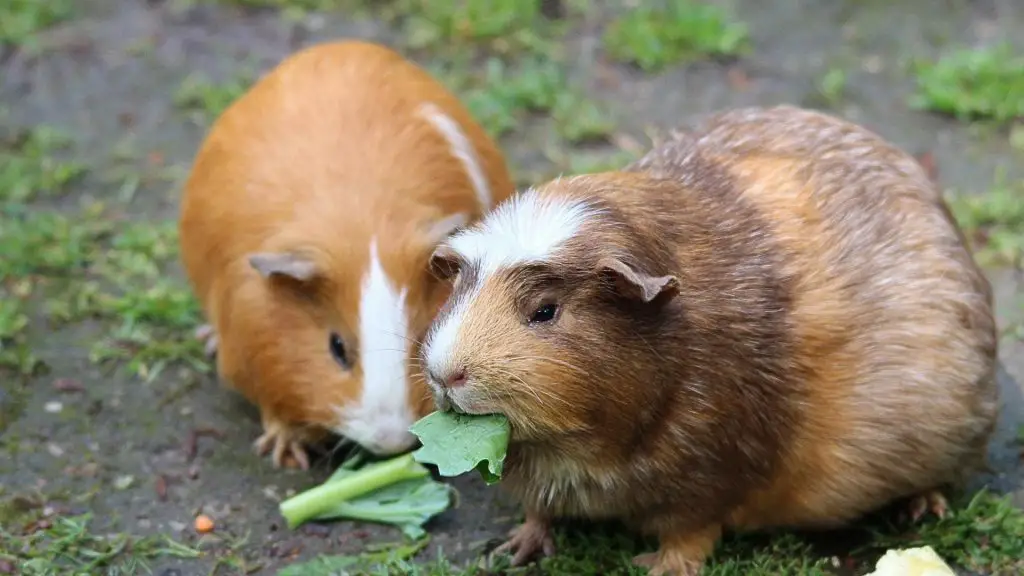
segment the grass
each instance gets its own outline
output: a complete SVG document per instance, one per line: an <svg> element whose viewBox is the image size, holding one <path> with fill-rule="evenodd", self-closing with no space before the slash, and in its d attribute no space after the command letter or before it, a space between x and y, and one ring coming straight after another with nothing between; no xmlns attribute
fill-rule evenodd
<svg viewBox="0 0 1024 576"><path fill-rule="evenodd" d="M99 535L90 529L91 515L41 517L37 514L31 521L11 522L8 517L0 526L0 566L6 565L21 576L126 576L151 572L147 563L156 559L169 557L190 559L199 558L200 551L177 542L166 536L136 537L125 534Z"/></svg>
<svg viewBox="0 0 1024 576"><path fill-rule="evenodd" d="M630 10L610 23L603 36L605 50L614 60L635 65L645 72L658 72L678 62L707 57L728 57L743 54L749 47L749 33L746 24L731 21L727 13L718 6L691 0L667 0L659 3L646 3Z"/></svg>
<svg viewBox="0 0 1024 576"><path fill-rule="evenodd" d="M950 206L959 224L965 232L978 262L984 266L1020 266L1024 251L1024 202L1020 202L1024 194L1024 181L1010 182L1005 177L997 175L995 186L989 192L982 194L953 194L949 199Z"/></svg>
<svg viewBox="0 0 1024 576"><path fill-rule="evenodd" d="M459 2L442 2L435 0L394 0L394 13L402 15L400 24L404 33L406 46L414 50L428 48L438 51L447 48L461 51L474 48L483 48L499 54L551 54L560 47L551 39L558 37L565 29L560 23L547 19L541 14L541 0L466 0Z"/></svg>
<svg viewBox="0 0 1024 576"><path fill-rule="evenodd" d="M836 574L839 567L862 574L873 569L875 561L889 548L931 546L951 565L981 573L1001 576L1021 573L1024 568L1024 512L1014 507L1008 498L981 491L965 502L955 505L947 519L926 519L914 530L895 524L867 524L842 533L825 534L799 535L794 533L729 535L722 540L703 572L702 576L822 576ZM600 525L583 528L564 527L556 530L557 554L525 569L510 569L505 558L490 562L472 561L465 567L456 566L446 559L443 550L437 550L437 560L418 563L411 559L416 546L406 546L383 552L374 552L360 556L326 556L289 567L279 576L319 576L359 567L360 573L417 576L478 576L498 574L540 573L555 576L602 574L611 576L644 575L643 571L631 565L632 556L655 549L654 541L634 537L613 525ZM826 548L841 548L849 552L839 554L826 552ZM866 545L850 545L866 539Z"/></svg>
<svg viewBox="0 0 1024 576"><path fill-rule="evenodd" d="M1024 573L1024 512L1013 504L1009 496L999 497L982 490L960 506L952 508L950 515L944 519L927 522L914 532L906 533L891 530L876 530L869 548L876 551L883 547L900 547L905 548L926 545L933 547L940 556L962 568L987 574L1011 576Z"/></svg>
<svg viewBox="0 0 1024 576"><path fill-rule="evenodd" d="M74 0L48 0L44 2L33 0L5 0L0 6L0 48L3 45L32 48L36 43L38 34L47 28L68 20L74 15Z"/></svg>
<svg viewBox="0 0 1024 576"><path fill-rule="evenodd" d="M1009 43L1001 43L990 47L978 49L960 49L952 52L936 61L919 63L917 67L917 91L909 102L913 108L949 114L963 120L986 118L1001 122L1024 118L1024 55L1019 54Z"/></svg>
<svg viewBox="0 0 1024 576"><path fill-rule="evenodd" d="M39 126L25 130L15 130L0 141L0 202L25 202L37 199L42 196L51 197L63 192L87 171L84 163L63 159L72 140L64 133L47 126Z"/></svg>
<svg viewBox="0 0 1024 576"><path fill-rule="evenodd" d="M449 65L446 71L435 67L435 72L449 87L460 96L477 121L496 139L516 133L531 117L550 115L557 134L568 145L605 139L615 126L605 108L568 85L565 68L558 63L546 58L524 58L512 64L498 57L491 57L485 62L482 74L472 74L467 68Z"/></svg>
<svg viewBox="0 0 1024 576"><path fill-rule="evenodd" d="M68 152L68 138L48 128L36 128L12 138L0 157L0 189L4 195L0 207L0 303L0 368L22 374L32 374L41 364L26 340L33 316L39 316L51 329L65 323L88 318L100 319L113 328L108 336L93 343L91 356L95 362L123 361L131 372L150 380L171 362L185 362L199 370L207 370L200 344L190 337L189 329L200 321L197 304L186 285L163 278L162 271L177 255L176 227L173 222L118 222L102 204L93 204L70 214L31 203L35 200L52 199L70 193L71 187L88 174L84 165L58 159Z"/></svg>

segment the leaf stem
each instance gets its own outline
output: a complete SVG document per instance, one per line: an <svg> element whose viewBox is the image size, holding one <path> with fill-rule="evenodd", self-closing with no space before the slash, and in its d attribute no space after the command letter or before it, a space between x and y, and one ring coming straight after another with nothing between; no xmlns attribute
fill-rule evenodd
<svg viewBox="0 0 1024 576"><path fill-rule="evenodd" d="M368 465L357 471L298 494L280 503L279 508L289 528L293 528L343 502L363 495L398 482L427 476L429 471L414 460L411 454L408 453L385 461Z"/></svg>

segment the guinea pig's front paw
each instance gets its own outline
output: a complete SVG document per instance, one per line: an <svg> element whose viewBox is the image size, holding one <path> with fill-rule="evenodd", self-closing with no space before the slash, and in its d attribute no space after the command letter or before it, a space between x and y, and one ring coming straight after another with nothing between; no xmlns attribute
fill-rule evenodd
<svg viewBox="0 0 1024 576"><path fill-rule="evenodd" d="M207 356L211 358L216 355L219 345L219 337L211 324L204 324L195 329L194 334L195 338L204 344L204 351Z"/></svg>
<svg viewBox="0 0 1024 576"><path fill-rule="evenodd" d="M916 523L929 511L939 518L945 518L948 513L948 504L947 500L940 490L934 489L922 493L915 496L909 501L907 512L912 523Z"/></svg>
<svg viewBox="0 0 1024 576"><path fill-rule="evenodd" d="M290 457L303 470L309 470L309 459L302 436L295 428L275 420L265 420L264 425L264 433L255 441L254 448L261 457L272 451L272 461L275 468L281 468Z"/></svg>
<svg viewBox="0 0 1024 576"><path fill-rule="evenodd" d="M633 564L639 567L649 568L648 576L698 576L703 568L704 561L685 558L677 554L658 552L641 554L633 558Z"/></svg>
<svg viewBox="0 0 1024 576"><path fill-rule="evenodd" d="M494 550L494 554L515 553L511 561L512 566L520 566L526 563L540 552L545 556L552 556L556 552L548 521L528 513L525 522L513 530L510 539Z"/></svg>
<svg viewBox="0 0 1024 576"><path fill-rule="evenodd" d="M657 552L638 555L633 560L634 565L649 568L648 576L697 576L701 573L707 557L713 550L721 534L721 526L711 525L701 530L662 534L659 538L659 548Z"/></svg>

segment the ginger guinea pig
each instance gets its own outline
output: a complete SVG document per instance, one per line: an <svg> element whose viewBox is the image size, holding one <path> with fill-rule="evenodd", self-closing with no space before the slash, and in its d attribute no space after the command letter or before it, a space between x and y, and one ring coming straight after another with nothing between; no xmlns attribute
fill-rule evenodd
<svg viewBox="0 0 1024 576"><path fill-rule="evenodd" d="M215 121L200 148L185 187L180 219L182 262L210 324L200 329L223 380L259 406L265 433L255 443L261 455L271 451L277 467L290 455L303 468L308 467L307 445L334 432L382 455L405 451L415 443L408 426L431 410L431 395L414 363L420 338L451 288L432 276L427 263L437 243L458 226L472 222L515 190L500 150L457 99L423 70L386 47L355 40L316 45L291 55L252 86Z"/></svg>
<svg viewBox="0 0 1024 576"><path fill-rule="evenodd" d="M439 408L475 414L500 413L509 417L512 433L502 484L524 503L526 521L503 547L519 565L536 552L554 553L548 525L555 517L616 518L659 539L659 550L634 559L652 574L697 575L723 531L790 527L833 528L906 496L918 518L927 508L941 514L945 504L941 491L985 463L985 449L997 415L996 339L991 290L935 186L914 159L862 127L815 112L783 106L741 109L713 115L694 131L674 136L622 171L563 178L523 192L438 246L431 265L453 281L454 291L426 334L420 357Z"/></svg>

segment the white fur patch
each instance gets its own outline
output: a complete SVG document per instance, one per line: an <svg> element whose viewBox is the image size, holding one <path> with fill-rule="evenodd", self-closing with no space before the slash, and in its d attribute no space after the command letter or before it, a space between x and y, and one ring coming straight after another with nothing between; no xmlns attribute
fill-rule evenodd
<svg viewBox="0 0 1024 576"><path fill-rule="evenodd" d="M457 342L459 330L471 301L476 297L487 277L502 268L526 263L542 261L550 257L564 242L574 236L589 218L597 214L594 209L577 200L554 197L540 197L532 188L500 204L485 216L479 225L456 234L447 241L450 247L468 261L479 265L479 271L474 288L462 294L452 305L450 313L432 327L425 341L426 368L435 373L443 373L456 367L447 365L452 350Z"/></svg>
<svg viewBox="0 0 1024 576"><path fill-rule="evenodd" d="M360 342L359 359L363 371L362 394L357 403L339 410L339 433L380 454L397 453L412 446L414 438L408 429L415 420L409 406L407 375L408 341L407 330L406 289L396 290L381 264L375 238L370 243L370 262L362 283L359 309L360 325Z"/></svg>
<svg viewBox="0 0 1024 576"><path fill-rule="evenodd" d="M479 203L485 211L491 208L492 196L488 180L472 143L458 124L438 107L432 103L426 103L419 106L418 113L434 126L437 131L448 141L452 153L463 165L472 184Z"/></svg>
<svg viewBox="0 0 1024 576"><path fill-rule="evenodd" d="M589 218L595 215L595 210L579 200L548 196L542 197L532 188L505 201L485 216L480 225L456 234L449 241L449 245L464 258L479 265L482 279L500 268L548 259L563 243L575 235Z"/></svg>

